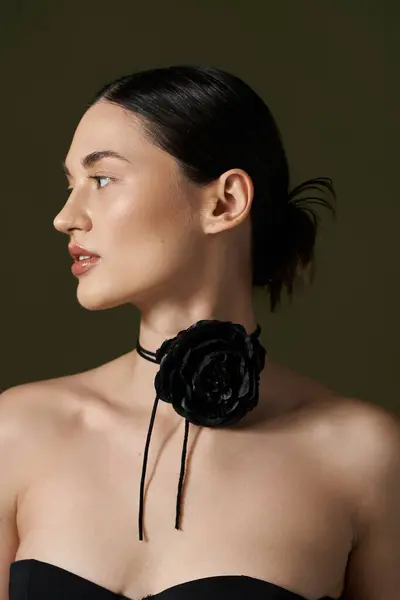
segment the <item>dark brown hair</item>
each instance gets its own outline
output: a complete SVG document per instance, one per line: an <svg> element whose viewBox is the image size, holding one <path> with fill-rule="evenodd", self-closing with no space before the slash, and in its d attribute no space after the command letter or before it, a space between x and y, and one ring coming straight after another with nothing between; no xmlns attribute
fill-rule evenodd
<svg viewBox="0 0 400 600"><path fill-rule="evenodd" d="M305 280L307 274L314 278L314 252L319 216L309 207L300 205L307 199L323 205L336 215L335 207L326 200L317 196L296 197L311 190L328 191L336 198L331 179L323 177L308 180L289 191L289 173L288 164L278 127L267 105L253 89L238 77L217 68L206 66L179 65L141 71L121 77L105 85L95 96L91 104L103 99L142 116L145 129L153 142L175 158L186 176L195 183L206 184L217 178L227 170L236 167L245 170L254 182L254 196L251 211L252 239L252 286L263 286L269 291L271 311L280 303L283 286L291 298L296 281Z"/></svg>

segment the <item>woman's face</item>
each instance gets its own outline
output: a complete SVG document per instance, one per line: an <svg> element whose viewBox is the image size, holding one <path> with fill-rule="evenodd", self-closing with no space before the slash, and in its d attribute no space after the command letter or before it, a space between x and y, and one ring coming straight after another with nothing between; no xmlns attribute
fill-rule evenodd
<svg viewBox="0 0 400 600"><path fill-rule="evenodd" d="M102 101L90 107L79 122L65 161L71 191L66 203L54 220L54 227L70 236L69 244L77 244L100 256L99 261L82 275L78 275L78 300L85 307L92 310L107 308L131 302L139 306L166 296L166 292L183 293L196 269L196 261L200 259L204 239L199 218L202 188L186 180L181 174L174 158L150 142L142 132L140 118L118 106ZM116 152L126 158L105 157L90 165L83 166L82 162L90 153L110 150Z"/></svg>

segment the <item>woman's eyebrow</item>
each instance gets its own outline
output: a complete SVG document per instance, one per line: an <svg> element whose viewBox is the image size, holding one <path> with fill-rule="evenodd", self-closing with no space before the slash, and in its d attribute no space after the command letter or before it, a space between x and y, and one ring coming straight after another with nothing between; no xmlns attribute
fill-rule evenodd
<svg viewBox="0 0 400 600"><path fill-rule="evenodd" d="M110 157L119 159L129 163L131 162L127 158L115 151L111 150L102 150L100 151L94 151L85 156L81 161L82 166L86 169L91 167L95 165L99 161L104 158ZM71 174L67 166L65 160L62 164L63 169L68 178Z"/></svg>

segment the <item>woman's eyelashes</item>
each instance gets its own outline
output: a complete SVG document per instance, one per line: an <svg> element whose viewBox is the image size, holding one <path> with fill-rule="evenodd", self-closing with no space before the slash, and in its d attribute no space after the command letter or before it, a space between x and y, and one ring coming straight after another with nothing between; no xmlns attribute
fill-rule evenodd
<svg viewBox="0 0 400 600"><path fill-rule="evenodd" d="M103 186L99 185L99 180L104 179L109 179L111 182L112 178L108 176L91 176L88 178L96 180L98 184L97 187L97 189L103 189L101 188L105 186Z"/></svg>
<svg viewBox="0 0 400 600"><path fill-rule="evenodd" d="M102 189L106 186L102 186L100 182L100 180L105 179L112 181L115 180L111 177L107 176L89 176L89 179L92 179L96 181L97 185L96 184L96 189ZM72 192L74 188L72 187L68 187L67 190L70 194Z"/></svg>

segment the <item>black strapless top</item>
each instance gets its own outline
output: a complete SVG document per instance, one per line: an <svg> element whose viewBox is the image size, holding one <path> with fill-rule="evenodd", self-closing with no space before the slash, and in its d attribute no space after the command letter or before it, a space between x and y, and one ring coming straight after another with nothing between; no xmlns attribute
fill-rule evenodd
<svg viewBox="0 0 400 600"><path fill-rule="evenodd" d="M131 599L111 591L104 587L69 571L55 565L35 559L20 559L10 564L9 600L146 600L135 598ZM175 585L154 595L144 597L156 600L221 600L225 599L234 600L308 600L296 593L264 580L244 575L222 575L202 578ZM328 596L319 600L334 600Z"/></svg>

